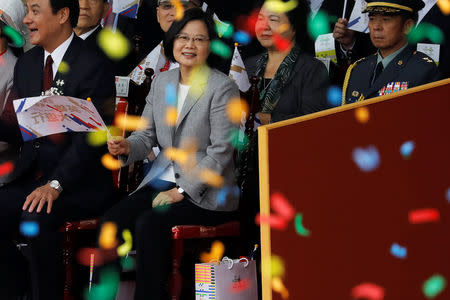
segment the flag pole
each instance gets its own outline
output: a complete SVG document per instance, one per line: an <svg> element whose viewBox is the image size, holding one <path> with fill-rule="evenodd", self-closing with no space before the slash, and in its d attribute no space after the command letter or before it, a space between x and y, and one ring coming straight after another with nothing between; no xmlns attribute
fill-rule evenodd
<svg viewBox="0 0 450 300"><path fill-rule="evenodd" d="M345 16L347 4L347 0L345 0L344 3L343 11L342 15L342 19L345 19Z"/></svg>

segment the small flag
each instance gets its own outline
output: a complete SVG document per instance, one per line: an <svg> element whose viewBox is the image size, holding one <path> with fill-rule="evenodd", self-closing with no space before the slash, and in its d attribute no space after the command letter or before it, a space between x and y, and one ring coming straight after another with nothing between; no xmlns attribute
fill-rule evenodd
<svg viewBox="0 0 450 300"><path fill-rule="evenodd" d="M367 4L367 2L363 0L356 0L348 23L347 28L356 31L367 33L369 32L368 24L369 20L369 17L367 13L362 13L362 11L366 8Z"/></svg>
<svg viewBox="0 0 450 300"><path fill-rule="evenodd" d="M233 79L238 86L240 91L245 92L249 89L251 85L249 81L246 69L236 44L235 47L234 52L230 68L229 75L230 78Z"/></svg>

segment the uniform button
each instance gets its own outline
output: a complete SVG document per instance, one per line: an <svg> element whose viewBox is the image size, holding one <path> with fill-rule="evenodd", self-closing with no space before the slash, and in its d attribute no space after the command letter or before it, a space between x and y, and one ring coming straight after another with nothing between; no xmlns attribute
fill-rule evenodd
<svg viewBox="0 0 450 300"><path fill-rule="evenodd" d="M180 176L179 173L175 173L175 177L177 180Z"/></svg>
<svg viewBox="0 0 450 300"><path fill-rule="evenodd" d="M33 144L33 146L35 149L39 149L40 147L40 142L38 141L34 141Z"/></svg>

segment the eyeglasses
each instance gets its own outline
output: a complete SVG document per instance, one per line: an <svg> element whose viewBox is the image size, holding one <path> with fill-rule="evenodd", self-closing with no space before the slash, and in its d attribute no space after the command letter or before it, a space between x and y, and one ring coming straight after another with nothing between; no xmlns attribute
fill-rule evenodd
<svg viewBox="0 0 450 300"><path fill-rule="evenodd" d="M199 35L192 37L186 34L177 34L175 37L177 41L178 41L183 44L187 44L191 39L193 41L194 45L199 46L199 45L203 45L211 39L201 35Z"/></svg>
<svg viewBox="0 0 450 300"><path fill-rule="evenodd" d="M160 1L158 5L158 7L159 7L164 10L169 10L174 8L175 7L172 3L171 1L163 1L165 2ZM197 6L196 4L190 1L180 1L184 8L190 7L194 7Z"/></svg>

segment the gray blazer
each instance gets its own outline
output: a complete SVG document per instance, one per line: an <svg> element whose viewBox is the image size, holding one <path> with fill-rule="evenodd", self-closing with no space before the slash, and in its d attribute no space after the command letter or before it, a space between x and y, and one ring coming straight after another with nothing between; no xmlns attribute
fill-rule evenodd
<svg viewBox="0 0 450 300"><path fill-rule="evenodd" d="M166 86L170 84L177 88L181 72L177 68L157 75L152 84L142 116L149 119L149 126L144 130L133 132L127 139L130 143L130 153L128 157L121 158L128 164L146 158L154 146L159 145L161 152L154 161L151 169L136 190L138 190L145 186L151 181L159 177L168 166L172 164L175 172L176 184L183 188L195 204L205 209L220 211L232 211L238 208L239 200L237 195L229 194L224 202L216 200L220 189L211 186L200 179L199 172L204 169L209 169L219 174L224 180L224 187L231 187L235 185L233 156L234 150L230 140L230 131L239 128L228 120L226 108L230 98L239 97L239 91L236 85L229 77L214 69L204 66L200 72L201 76L192 84L177 121L176 126L167 126L165 118L169 105L166 101ZM167 158L164 152L169 147L181 148L182 144L190 141L194 138L198 148L189 161L191 167L186 164L181 165Z"/></svg>

